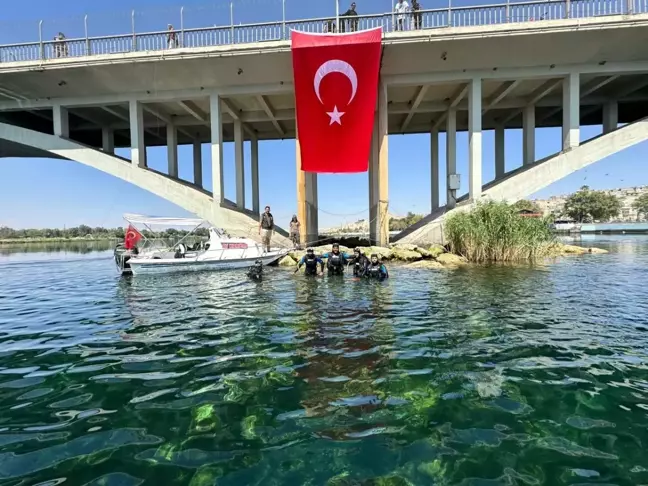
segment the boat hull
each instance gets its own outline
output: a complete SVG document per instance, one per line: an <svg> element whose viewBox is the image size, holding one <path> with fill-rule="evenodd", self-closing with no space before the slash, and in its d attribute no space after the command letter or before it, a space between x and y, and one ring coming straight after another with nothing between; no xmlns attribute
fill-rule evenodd
<svg viewBox="0 0 648 486"><path fill-rule="evenodd" d="M184 272L215 271L229 270L247 268L254 264L255 260L260 260L263 265L268 265L274 262L283 256L283 253L272 253L252 259L207 259L201 260L193 258L165 259L130 259L129 264L133 275L152 275Z"/></svg>

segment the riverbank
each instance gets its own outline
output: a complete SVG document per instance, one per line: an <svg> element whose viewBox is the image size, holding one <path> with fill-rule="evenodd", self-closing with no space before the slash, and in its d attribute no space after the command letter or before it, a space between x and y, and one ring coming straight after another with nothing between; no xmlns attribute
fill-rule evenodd
<svg viewBox="0 0 648 486"><path fill-rule="evenodd" d="M360 247L363 254L367 256L374 254L378 255L381 260L402 264L406 267L413 268L456 268L470 263L465 257L451 253L444 247L440 245L425 247L409 244L396 244L389 247ZM608 253L607 250L555 243L546 258L551 258L570 255L601 254ZM279 266L290 267L295 267L306 253L304 250L293 250L279 262ZM332 244L314 247L315 255L321 255L326 254L332 250ZM353 249L340 245L340 251L352 256Z"/></svg>
<svg viewBox="0 0 648 486"><path fill-rule="evenodd" d="M26 244L35 243L33 244L54 243L64 243L68 242L72 243L81 242L105 242L116 241L119 239L110 237L102 238L74 237L76 238L22 238L0 239L0 245Z"/></svg>

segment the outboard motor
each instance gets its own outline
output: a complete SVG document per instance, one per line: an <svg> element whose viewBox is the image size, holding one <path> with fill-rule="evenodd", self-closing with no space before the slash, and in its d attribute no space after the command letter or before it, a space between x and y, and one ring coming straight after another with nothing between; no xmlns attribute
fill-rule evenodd
<svg viewBox="0 0 648 486"><path fill-rule="evenodd" d="M114 250L114 254L115 262L118 268L122 275L132 274L132 271L130 265L128 262L130 259L138 254L137 248L130 249L126 249L123 244L118 244Z"/></svg>

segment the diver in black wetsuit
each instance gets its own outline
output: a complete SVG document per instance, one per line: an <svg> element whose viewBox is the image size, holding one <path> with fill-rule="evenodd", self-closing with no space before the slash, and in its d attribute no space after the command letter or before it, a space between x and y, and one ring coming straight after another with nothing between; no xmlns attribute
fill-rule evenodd
<svg viewBox="0 0 648 486"><path fill-rule="evenodd" d="M366 268L365 272L365 276L371 279L383 280L389 277L387 269L384 264L379 261L377 254L372 254L370 260L369 264Z"/></svg>
<svg viewBox="0 0 648 486"><path fill-rule="evenodd" d="M349 257L345 253L341 253L337 242L332 245L332 251L321 256L328 259L327 260L328 275L342 275L344 272L344 268L349 262Z"/></svg>
<svg viewBox="0 0 648 486"><path fill-rule="evenodd" d="M294 273L298 272L302 265L305 265L305 275L314 276L318 274L318 265L320 266L320 271L319 273L323 273L324 268L324 264L323 260L319 257L315 255L313 248L307 248L306 255L302 257L302 258L298 264L297 268Z"/></svg>
<svg viewBox="0 0 648 486"><path fill-rule="evenodd" d="M263 265L260 260L256 260L254 265L248 268L247 276L252 280L257 281L262 281L263 273Z"/></svg>
<svg viewBox="0 0 648 486"><path fill-rule="evenodd" d="M369 260L366 256L362 254L360 248L354 248L354 254L350 262L353 266L353 277L363 277L365 273L366 268L369 264Z"/></svg>

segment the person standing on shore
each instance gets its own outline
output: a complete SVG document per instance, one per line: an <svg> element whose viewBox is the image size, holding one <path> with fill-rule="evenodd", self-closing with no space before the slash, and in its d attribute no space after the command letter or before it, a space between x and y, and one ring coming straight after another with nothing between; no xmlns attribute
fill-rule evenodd
<svg viewBox="0 0 648 486"><path fill-rule="evenodd" d="M300 223L298 220L296 215L293 215L290 224L290 238L292 242L295 249L300 249Z"/></svg>
<svg viewBox="0 0 648 486"><path fill-rule="evenodd" d="M270 243L272 235L274 228L274 220L272 215L270 211L270 206L266 206L264 212L261 216L259 226L259 233L262 237L262 242L265 247L267 252L270 252Z"/></svg>

